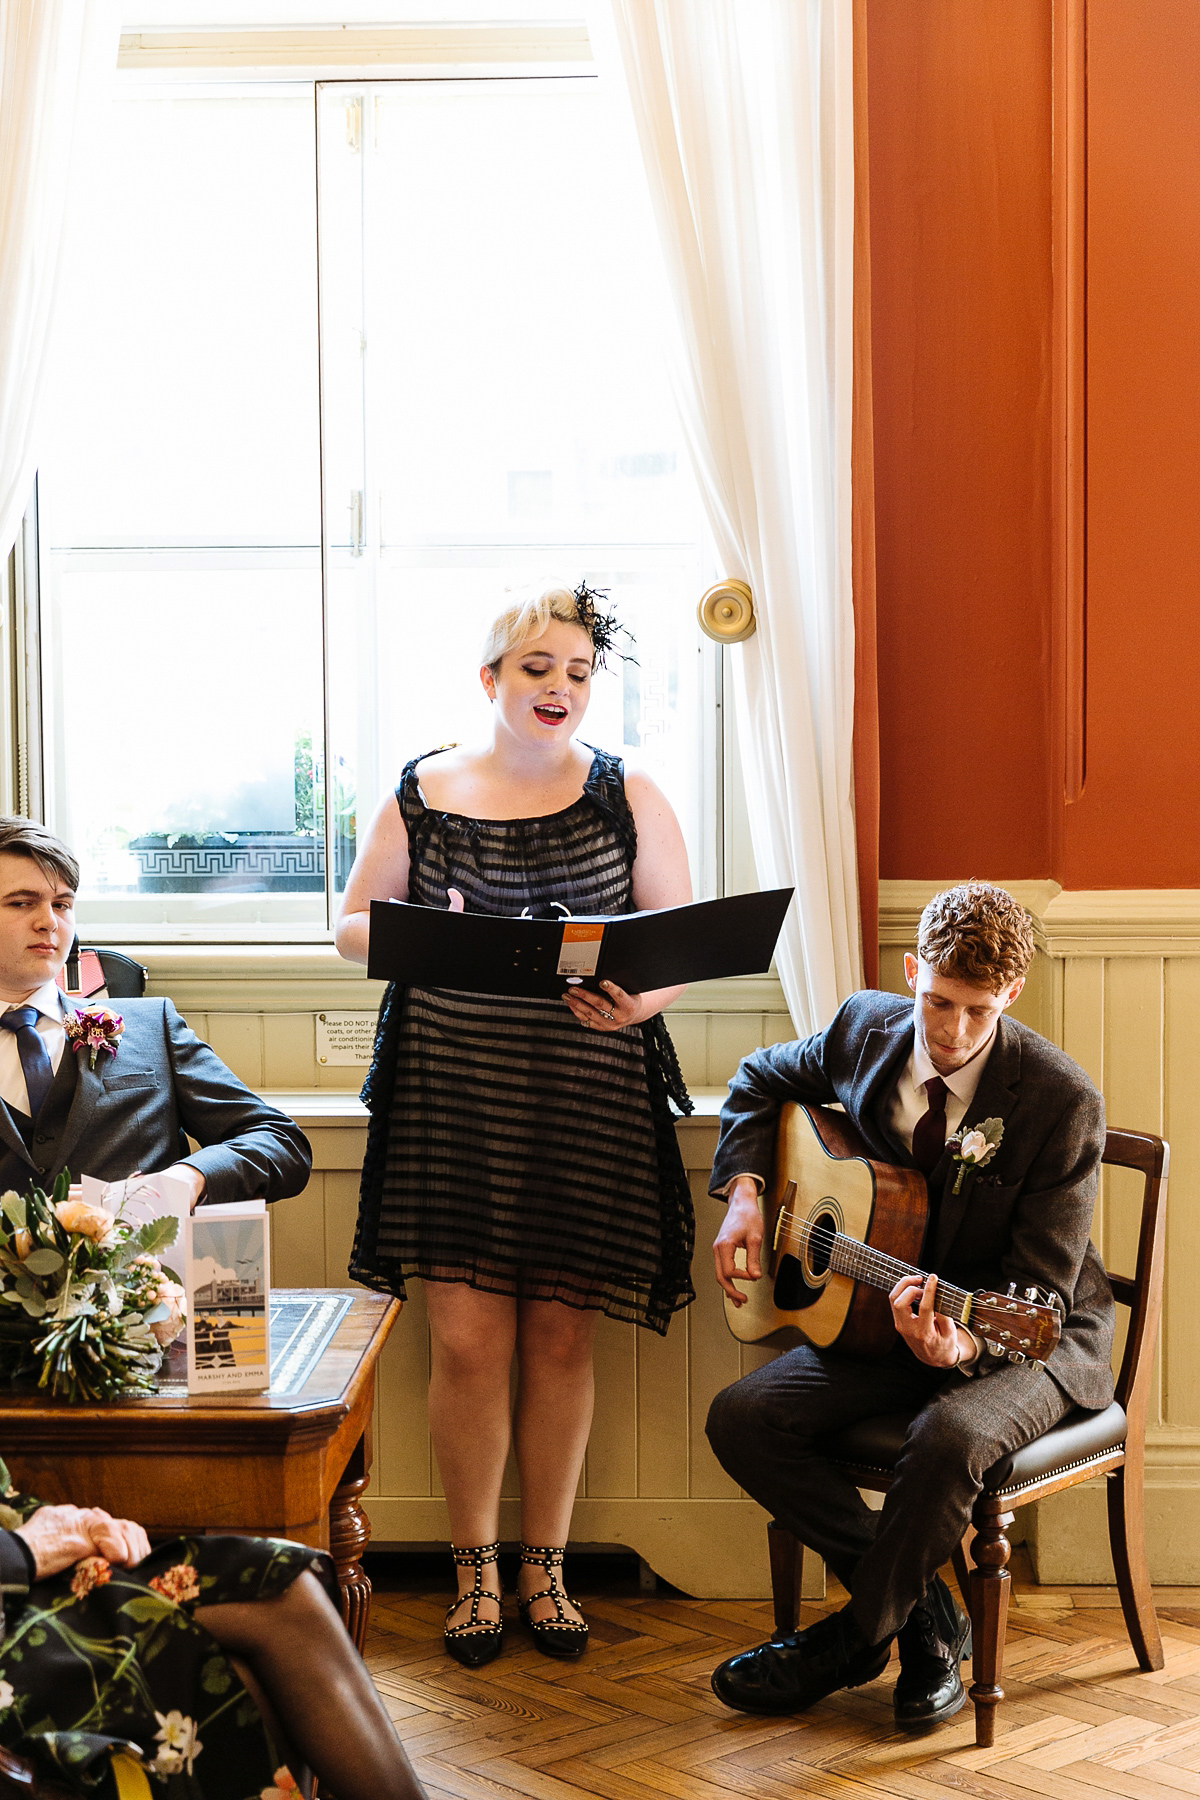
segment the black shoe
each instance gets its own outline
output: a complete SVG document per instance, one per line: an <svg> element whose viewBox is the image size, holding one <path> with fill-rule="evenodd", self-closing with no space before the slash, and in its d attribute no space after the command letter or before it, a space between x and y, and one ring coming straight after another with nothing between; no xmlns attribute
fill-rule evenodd
<svg viewBox="0 0 1200 1800"><path fill-rule="evenodd" d="M499 1655L503 1642L503 1623L483 1621L479 1616L480 1600L489 1599L501 1603L501 1593L483 1586L483 1572L486 1566L496 1563L499 1551L498 1541L489 1545L465 1548L451 1546L456 1566L474 1568L474 1583L472 1588L457 1598L448 1609L444 1638L446 1653L467 1668L481 1668ZM469 1617L458 1625L450 1625L449 1620L459 1606L470 1601ZM499 1572L497 1567L496 1578L499 1587Z"/></svg>
<svg viewBox="0 0 1200 1800"><path fill-rule="evenodd" d="M537 1649L546 1655L562 1659L573 1659L582 1655L588 1646L589 1628L585 1621L571 1619L565 1609L568 1604L578 1610L577 1603L569 1599L562 1585L563 1547L535 1547L521 1543L520 1564L539 1567L546 1573L549 1585L518 1601L519 1615L524 1626L530 1631ZM553 1617L536 1620L530 1615L533 1602L542 1599L552 1600L556 1610Z"/></svg>
<svg viewBox="0 0 1200 1800"><path fill-rule="evenodd" d="M803 1632L785 1635L727 1660L714 1671L711 1681L713 1692L728 1706L751 1713L784 1714L800 1712L841 1688L859 1686L877 1677L886 1666L890 1655L891 1637L879 1645L869 1646L847 1608L822 1619Z"/></svg>
<svg viewBox="0 0 1200 1800"><path fill-rule="evenodd" d="M897 1637L901 1666L894 1692L894 1715L898 1728L914 1731L940 1723L956 1714L965 1705L966 1697L959 1664L972 1653L971 1625L942 1579L935 1577L922 1601L917 1604Z"/></svg>

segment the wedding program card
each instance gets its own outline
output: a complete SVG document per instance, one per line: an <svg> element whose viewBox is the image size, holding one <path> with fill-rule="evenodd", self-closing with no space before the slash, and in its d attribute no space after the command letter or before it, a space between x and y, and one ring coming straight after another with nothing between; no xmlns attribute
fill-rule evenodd
<svg viewBox="0 0 1200 1800"><path fill-rule="evenodd" d="M261 1200L199 1207L186 1220L187 1351L188 1389L190 1393L261 1392L270 1386L270 1314L269 1233L265 1202Z"/></svg>

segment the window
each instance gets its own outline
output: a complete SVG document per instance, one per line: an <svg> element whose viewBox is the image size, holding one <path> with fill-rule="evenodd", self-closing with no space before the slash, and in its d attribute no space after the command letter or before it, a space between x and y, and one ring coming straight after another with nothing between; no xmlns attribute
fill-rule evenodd
<svg viewBox="0 0 1200 1800"><path fill-rule="evenodd" d="M713 891L718 653L697 634L693 610L706 573L699 509L655 343L653 265L608 140L595 83L586 76L127 90L120 98L90 283L63 328L68 354L40 488L43 736L47 820L82 854L82 918L108 933L323 934L354 855L358 829L411 756L487 728L476 668L484 624L512 589L553 579L606 587L636 639L635 657L598 678L584 736L637 756L665 786L682 818L700 885Z"/></svg>

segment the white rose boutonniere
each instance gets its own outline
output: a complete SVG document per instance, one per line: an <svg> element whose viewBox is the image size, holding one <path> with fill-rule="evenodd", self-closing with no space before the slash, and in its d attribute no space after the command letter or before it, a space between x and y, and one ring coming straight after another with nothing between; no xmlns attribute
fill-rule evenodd
<svg viewBox="0 0 1200 1800"><path fill-rule="evenodd" d="M956 1180L952 1191L955 1196L959 1193L968 1170L981 1168L991 1161L1000 1145L1003 1137L1003 1121L998 1118L989 1118L980 1125L958 1135L951 1143L957 1144L952 1160L958 1165Z"/></svg>

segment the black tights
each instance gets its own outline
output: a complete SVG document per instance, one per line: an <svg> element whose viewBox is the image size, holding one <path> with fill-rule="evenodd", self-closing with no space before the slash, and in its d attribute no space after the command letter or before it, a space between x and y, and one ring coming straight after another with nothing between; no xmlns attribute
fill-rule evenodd
<svg viewBox="0 0 1200 1800"><path fill-rule="evenodd" d="M280 1731L287 1745L340 1800L424 1800L423 1792L366 1669L318 1579L306 1570L280 1595L270 1600L197 1607L195 1617L237 1666L272 1729Z"/></svg>

